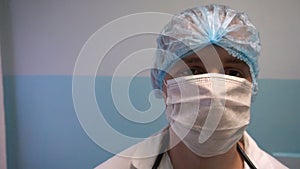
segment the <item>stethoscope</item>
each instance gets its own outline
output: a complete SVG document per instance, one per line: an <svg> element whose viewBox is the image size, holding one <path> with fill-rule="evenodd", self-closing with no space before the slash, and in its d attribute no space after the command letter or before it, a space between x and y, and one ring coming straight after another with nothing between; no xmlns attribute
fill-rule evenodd
<svg viewBox="0 0 300 169"><path fill-rule="evenodd" d="M161 161L164 154L164 151L168 145L169 141L169 132L167 132L163 138L161 148L160 146L160 151L158 152L161 152L156 158L154 163L152 167L152 169L157 169L160 164ZM251 169L258 169L255 166L244 151L239 144L237 144L237 148L239 153L245 161L250 168Z"/></svg>

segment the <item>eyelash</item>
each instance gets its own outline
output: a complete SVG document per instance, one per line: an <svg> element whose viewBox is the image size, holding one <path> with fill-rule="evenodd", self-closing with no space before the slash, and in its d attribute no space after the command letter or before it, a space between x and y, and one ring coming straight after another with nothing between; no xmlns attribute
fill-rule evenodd
<svg viewBox="0 0 300 169"><path fill-rule="evenodd" d="M243 72L237 69L233 68L225 68L224 71L225 74L228 75L238 77L245 78L245 76ZM232 74L233 72L234 74L235 75Z"/></svg>
<svg viewBox="0 0 300 169"><path fill-rule="evenodd" d="M175 77L187 76L191 75L204 74L208 72L203 68L201 67L191 67L193 68L182 70L184 71L178 71L180 72L176 73ZM224 74L237 77L245 78L244 73L241 71L237 69L233 68L224 68Z"/></svg>

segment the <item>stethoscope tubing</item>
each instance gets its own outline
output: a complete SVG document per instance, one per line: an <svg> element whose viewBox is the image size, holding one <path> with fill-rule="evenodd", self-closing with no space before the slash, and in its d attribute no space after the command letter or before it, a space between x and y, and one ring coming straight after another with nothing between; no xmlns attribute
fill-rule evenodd
<svg viewBox="0 0 300 169"><path fill-rule="evenodd" d="M238 143L237 146L238 151L242 156L245 161L251 169L258 169L256 167L244 151Z"/></svg>

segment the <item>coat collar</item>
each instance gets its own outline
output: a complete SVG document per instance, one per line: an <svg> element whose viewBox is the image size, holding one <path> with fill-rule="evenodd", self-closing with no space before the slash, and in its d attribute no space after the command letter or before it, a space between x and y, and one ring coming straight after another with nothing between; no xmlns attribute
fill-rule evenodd
<svg viewBox="0 0 300 169"><path fill-rule="evenodd" d="M157 156L160 152L160 148L162 143L162 140L164 136L168 131L168 127L166 127L156 134L146 139L142 142L138 144L133 156L131 163L132 168L141 169L151 169L154 163ZM165 153L162 160L161 167L164 165L165 161L169 161L169 162L171 165L170 160L167 154L168 153Z"/></svg>

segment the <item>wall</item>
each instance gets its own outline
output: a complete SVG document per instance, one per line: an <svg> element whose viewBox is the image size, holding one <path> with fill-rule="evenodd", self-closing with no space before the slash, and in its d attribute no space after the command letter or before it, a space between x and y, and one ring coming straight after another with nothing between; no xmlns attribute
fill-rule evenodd
<svg viewBox="0 0 300 169"><path fill-rule="evenodd" d="M167 1L163 4L159 1L124 1L116 2L105 0L100 1L60 0L43 1L27 0L10 0L9 5L9 15L6 21L10 29L4 29L6 42L3 59L5 105L6 117L7 147L8 169L20 168L24 169L41 168L49 169L70 168L92 168L112 155L98 146L88 136L81 127L74 108L72 94L72 76L77 57L83 46L90 36L100 28L111 21L122 16L138 12L151 11L169 13L176 13L186 8L204 4L211 2L227 4L236 9L241 9L247 12L260 32L263 48L260 60L261 73L260 78L260 93L255 102L252 109L252 118L249 132L263 149L271 153L291 159L299 158L300 144L299 121L298 105L296 101L300 99L300 67L298 66L300 59L297 48L298 40L300 38L299 9L300 2L295 0L284 1L240 1L236 0L230 1L181 1L177 0ZM142 126L138 124L131 125L123 117L118 114L111 97L110 90L111 72L122 59L134 51L155 46L155 35L144 35L131 37L120 42L108 53L97 71L97 77L95 81L97 102L103 113L112 126L121 132L131 135L144 137L164 126L167 122L162 114L155 122ZM134 105L139 109L144 110L150 106L144 101L151 89L148 78L140 75L132 85L136 84L135 88L130 90ZM88 74L82 74L83 78L91 79L94 75ZM130 78L123 74L121 78ZM131 129L136 129L134 133L130 133Z"/></svg>
<svg viewBox="0 0 300 169"><path fill-rule="evenodd" d="M6 141L5 126L5 122L4 103L3 89L2 70L2 59L1 44L3 43L2 38L2 29L0 29L1 33L0 34L0 167L1 169L5 169L7 168L6 159ZM2 1L0 4L0 24L3 25L4 21L4 14L3 10L5 7L5 5Z"/></svg>

